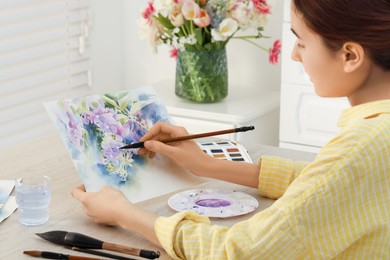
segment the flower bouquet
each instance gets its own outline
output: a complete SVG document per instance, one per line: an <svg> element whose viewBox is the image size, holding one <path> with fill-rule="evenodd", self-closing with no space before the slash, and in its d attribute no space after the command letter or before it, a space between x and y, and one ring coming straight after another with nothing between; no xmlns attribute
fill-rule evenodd
<svg viewBox="0 0 390 260"><path fill-rule="evenodd" d="M158 45L165 44L171 47L171 56L177 58L176 75L176 95L198 102L216 102L227 96L227 63L225 46L232 39L240 39L248 42L263 50L269 52L269 60L272 64L277 62L281 46L279 41L275 41L271 48L265 48L252 40L270 37L262 35L267 16L271 12L266 0L150 0L146 8L141 14L139 21L141 38L147 41L150 50L156 53ZM253 34L243 35L236 35L240 31L251 31Z"/></svg>

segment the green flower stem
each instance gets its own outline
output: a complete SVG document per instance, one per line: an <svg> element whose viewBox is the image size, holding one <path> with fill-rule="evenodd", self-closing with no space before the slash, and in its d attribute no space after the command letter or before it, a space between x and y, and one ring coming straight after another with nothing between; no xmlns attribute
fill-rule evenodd
<svg viewBox="0 0 390 260"><path fill-rule="evenodd" d="M245 36L235 36L230 38L241 39L252 39L267 38L272 38L269 36L262 36L264 35L258 36L252 36L249 35Z"/></svg>
<svg viewBox="0 0 390 260"><path fill-rule="evenodd" d="M179 52L178 60L176 66L176 76L175 91L176 95L182 98L196 102L205 103L210 103L219 101L227 96L228 78L227 66L226 49L222 49L207 51L188 49Z"/></svg>
<svg viewBox="0 0 390 260"><path fill-rule="evenodd" d="M239 39L246 41L251 44L254 45L259 48L263 50L268 52L270 50L266 48L248 39L249 38L251 37L234 37L232 38Z"/></svg>
<svg viewBox="0 0 390 260"><path fill-rule="evenodd" d="M182 32L183 32L184 36L187 37L188 35L187 31L186 30L185 26L181 26L183 27L180 27Z"/></svg>
<svg viewBox="0 0 390 260"><path fill-rule="evenodd" d="M194 34L194 25L192 19L190 22L190 28L191 34Z"/></svg>

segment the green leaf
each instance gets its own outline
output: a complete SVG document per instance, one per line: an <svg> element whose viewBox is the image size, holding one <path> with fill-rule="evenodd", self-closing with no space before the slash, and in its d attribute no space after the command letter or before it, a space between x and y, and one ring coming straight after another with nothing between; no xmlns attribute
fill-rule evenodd
<svg viewBox="0 0 390 260"><path fill-rule="evenodd" d="M208 51L212 50L213 46L213 44L212 43L208 43L204 45L204 48Z"/></svg>
<svg viewBox="0 0 390 260"><path fill-rule="evenodd" d="M116 98L111 95L104 95L103 94L102 99L106 104L110 105L115 108L120 109L116 102L114 102L116 101L112 99L108 96L110 96L114 98Z"/></svg>
<svg viewBox="0 0 390 260"><path fill-rule="evenodd" d="M156 17L159 22L160 23L166 28L171 30L175 28L175 27L171 22L169 19L170 18L165 17L160 14Z"/></svg>
<svg viewBox="0 0 390 260"><path fill-rule="evenodd" d="M129 119L129 117L122 114L118 114L117 117L118 120L122 125L126 123Z"/></svg>
<svg viewBox="0 0 390 260"><path fill-rule="evenodd" d="M120 108L123 112L125 110L128 104L131 100L131 99L130 97L126 97L126 98L120 100L121 102Z"/></svg>
<svg viewBox="0 0 390 260"><path fill-rule="evenodd" d="M200 44L198 45L203 46L204 42L203 31L201 28L196 28L194 31L196 42L197 40L197 44Z"/></svg>
<svg viewBox="0 0 390 260"><path fill-rule="evenodd" d="M197 50L196 46L188 44L184 44L185 51L186 50L193 50L191 51Z"/></svg>
<svg viewBox="0 0 390 260"><path fill-rule="evenodd" d="M191 33L191 21L187 20L186 19L183 25L183 26L187 32Z"/></svg>

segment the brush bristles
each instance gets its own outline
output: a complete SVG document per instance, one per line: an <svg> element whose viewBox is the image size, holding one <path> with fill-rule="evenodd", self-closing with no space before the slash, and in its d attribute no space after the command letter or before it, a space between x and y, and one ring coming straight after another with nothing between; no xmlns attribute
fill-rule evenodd
<svg viewBox="0 0 390 260"><path fill-rule="evenodd" d="M28 251L23 251L23 254L30 255L30 256L39 257L41 256L41 252L37 250L30 250Z"/></svg>
<svg viewBox="0 0 390 260"><path fill-rule="evenodd" d="M66 231L54 230L56 231L51 231L43 233L36 233L36 235L50 242L60 245L65 245L64 240L64 239L68 232Z"/></svg>

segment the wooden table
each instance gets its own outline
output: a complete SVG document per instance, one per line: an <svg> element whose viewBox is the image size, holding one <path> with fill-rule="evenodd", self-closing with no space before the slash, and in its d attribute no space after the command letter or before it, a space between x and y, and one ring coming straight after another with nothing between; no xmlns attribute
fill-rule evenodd
<svg viewBox="0 0 390 260"><path fill-rule="evenodd" d="M21 253L25 250L35 250L61 252L66 254L92 256L72 251L46 241L36 236L35 233L57 230L62 230L82 233L99 239L108 242L126 245L132 247L160 251L161 255L160 259L171 259L163 250L136 234L117 227L110 227L96 224L84 214L80 203L71 196L71 190L81 182L78 174L65 147L57 134L53 134L21 144L6 150L0 151L0 179L15 179L20 176L31 174L43 174L51 177L52 199L50 206L50 219L46 224L34 227L23 226L17 221L17 211L0 224L0 259L33 259ZM239 221L249 218L254 214L270 206L274 201L259 196L256 189L219 181L212 180L190 188L202 188L207 187L218 188L223 187L243 191L256 197L259 202L259 208L253 213L238 217L223 219L212 219L212 223L230 226ZM273 154L298 159L311 160L315 158L313 154L292 151L275 147L251 144L244 144L255 163L261 154ZM174 193L171 193L145 201L136 204L157 214L167 216L176 213L167 206L167 199Z"/></svg>

